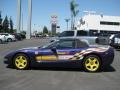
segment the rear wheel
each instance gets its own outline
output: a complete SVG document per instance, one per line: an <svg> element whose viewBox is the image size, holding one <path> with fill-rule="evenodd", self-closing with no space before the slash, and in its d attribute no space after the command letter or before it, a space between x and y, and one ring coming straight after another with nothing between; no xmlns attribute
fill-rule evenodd
<svg viewBox="0 0 120 90"><path fill-rule="evenodd" d="M9 38L8 37L7 42L12 42L12 40L13 39Z"/></svg>
<svg viewBox="0 0 120 90"><path fill-rule="evenodd" d="M88 72L96 72L100 70L101 66L101 61L99 57L95 55L91 55L87 56L84 60L83 67L84 65L84 70Z"/></svg>
<svg viewBox="0 0 120 90"><path fill-rule="evenodd" d="M20 70L24 70L29 68L29 60L28 56L27 56L24 54L17 54L14 58L13 65L14 63L15 68Z"/></svg>

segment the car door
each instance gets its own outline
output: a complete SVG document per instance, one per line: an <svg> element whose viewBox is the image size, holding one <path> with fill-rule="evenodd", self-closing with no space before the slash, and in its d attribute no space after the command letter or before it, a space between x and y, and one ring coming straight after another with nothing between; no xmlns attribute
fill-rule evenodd
<svg viewBox="0 0 120 90"><path fill-rule="evenodd" d="M54 52L50 49L41 49L35 52L37 53L36 57L36 60L39 61L56 61L58 59Z"/></svg>
<svg viewBox="0 0 120 90"><path fill-rule="evenodd" d="M70 57L71 59L74 55L82 50L81 48L76 48L76 41L74 40L61 40L57 42L48 46L49 47L41 49L40 48L39 53L36 58L37 60L46 61L51 61L66 60L70 60Z"/></svg>
<svg viewBox="0 0 120 90"><path fill-rule="evenodd" d="M64 41L60 41L58 45L56 46L57 52L58 60L68 60L74 56L77 52L80 52L80 49L76 48L76 41L74 40L62 40Z"/></svg>
<svg viewBox="0 0 120 90"><path fill-rule="evenodd" d="M56 47L57 43L52 43L54 44L49 43L51 44L46 45L48 44L45 45L37 51L36 52L36 60L39 61L54 61L58 60L58 57L56 53L55 54L56 48L55 49L55 51L53 51L53 47L55 47Z"/></svg>

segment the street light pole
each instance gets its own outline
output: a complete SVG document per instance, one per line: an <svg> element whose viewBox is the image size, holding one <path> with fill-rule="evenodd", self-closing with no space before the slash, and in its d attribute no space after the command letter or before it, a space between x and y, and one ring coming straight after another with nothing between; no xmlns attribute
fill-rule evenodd
<svg viewBox="0 0 120 90"><path fill-rule="evenodd" d="M20 33L21 19L21 0L17 0L17 33Z"/></svg>
<svg viewBox="0 0 120 90"><path fill-rule="evenodd" d="M66 27L68 31L68 23L70 19L68 19L66 18L65 20L67 24L67 27Z"/></svg>
<svg viewBox="0 0 120 90"><path fill-rule="evenodd" d="M28 0L28 19L27 30L26 39L30 39L31 37L31 26L32 14L32 0Z"/></svg>
<svg viewBox="0 0 120 90"><path fill-rule="evenodd" d="M23 30L23 12L22 14L22 32Z"/></svg>

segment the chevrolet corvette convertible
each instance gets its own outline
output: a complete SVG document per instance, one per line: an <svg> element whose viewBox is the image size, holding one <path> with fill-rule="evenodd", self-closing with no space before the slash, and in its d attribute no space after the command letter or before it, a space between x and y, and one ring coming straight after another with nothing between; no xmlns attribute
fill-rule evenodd
<svg viewBox="0 0 120 90"><path fill-rule="evenodd" d="M70 38L68 39L60 39L50 43L41 47L32 47L20 49L9 53L5 56L5 64L11 65L12 66L17 69L22 70L27 69L31 67L39 66L43 64L47 66L49 66L51 62L53 64L51 65L55 66L62 67L60 66L69 67L73 68L72 67L76 66L83 69L88 72L94 72L101 71L99 70L103 67L110 66L108 65L112 64L114 57L114 52L113 48L108 46L109 47L104 47L92 46L88 45L85 41L74 38Z"/></svg>

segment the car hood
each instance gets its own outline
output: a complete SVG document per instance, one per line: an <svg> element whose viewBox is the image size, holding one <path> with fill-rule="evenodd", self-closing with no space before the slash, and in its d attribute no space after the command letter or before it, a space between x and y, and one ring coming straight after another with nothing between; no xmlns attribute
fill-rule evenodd
<svg viewBox="0 0 120 90"><path fill-rule="evenodd" d="M40 47L29 47L20 49L21 50L35 50L39 48Z"/></svg>
<svg viewBox="0 0 120 90"><path fill-rule="evenodd" d="M27 48L23 48L13 51L7 53L4 57L4 58L8 58L13 56L14 54L18 53L22 52L20 53L25 52L36 52L34 51L39 50L37 49L41 47L29 47Z"/></svg>

